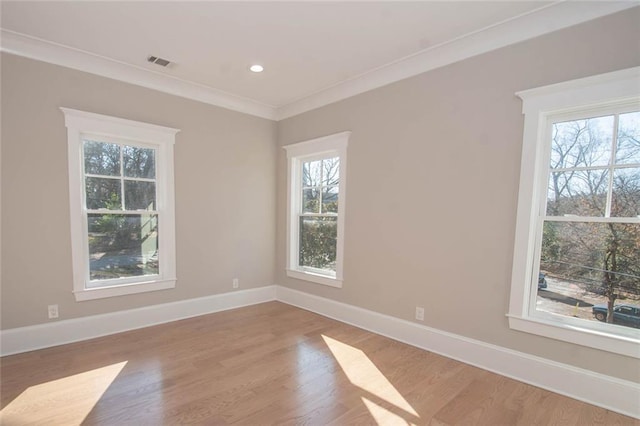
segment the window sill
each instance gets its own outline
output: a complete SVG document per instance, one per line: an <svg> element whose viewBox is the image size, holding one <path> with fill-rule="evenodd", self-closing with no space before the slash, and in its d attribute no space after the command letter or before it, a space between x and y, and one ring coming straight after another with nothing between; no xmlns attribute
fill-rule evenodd
<svg viewBox="0 0 640 426"><path fill-rule="evenodd" d="M287 276L293 278L312 282L336 288L342 288L342 280L337 278L330 277L305 271L287 269Z"/></svg>
<svg viewBox="0 0 640 426"><path fill-rule="evenodd" d="M551 338L601 350L640 359L640 340L636 337L618 335L576 325L560 323L539 318L525 317L512 315L508 315L510 328L516 330ZM635 329L628 328L629 334L637 333Z"/></svg>
<svg viewBox="0 0 640 426"><path fill-rule="evenodd" d="M76 301L82 301L126 295L131 294L141 293L175 288L176 279L170 279L168 280L161 280L138 283L134 283L108 287L96 288L74 291L74 294Z"/></svg>

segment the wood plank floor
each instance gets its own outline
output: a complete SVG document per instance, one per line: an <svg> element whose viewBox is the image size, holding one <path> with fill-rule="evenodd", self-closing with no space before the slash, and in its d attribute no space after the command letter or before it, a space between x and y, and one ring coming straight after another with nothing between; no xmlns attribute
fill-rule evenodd
<svg viewBox="0 0 640 426"><path fill-rule="evenodd" d="M353 424L506 425L640 425L639 421L457 362L285 304L272 302L194 318L77 343L1 358L0 363L2 425L44 424L49 425L97 424L104 425L242 424L251 425L276 424L349 425Z"/></svg>

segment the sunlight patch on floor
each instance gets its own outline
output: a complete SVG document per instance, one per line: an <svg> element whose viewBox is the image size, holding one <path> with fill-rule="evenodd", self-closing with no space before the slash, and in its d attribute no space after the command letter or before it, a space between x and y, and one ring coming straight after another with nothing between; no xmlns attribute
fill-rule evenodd
<svg viewBox="0 0 640 426"><path fill-rule="evenodd" d="M393 405L409 415L419 418L418 414L414 409L367 356L363 351L347 344L323 335L322 337L349 380L354 385L359 387L372 395L362 399L369 401L364 403L374 417L383 410L390 412L371 401L372 397L378 398ZM390 413L401 419L397 414ZM404 424L408 424L403 419Z"/></svg>
<svg viewBox="0 0 640 426"><path fill-rule="evenodd" d="M369 411L375 421L379 425L383 425L387 426L396 425L404 425L415 426L415 424L408 421L398 415L375 403L364 397L361 397L362 401Z"/></svg>
<svg viewBox="0 0 640 426"><path fill-rule="evenodd" d="M0 424L6 425L31 424L53 424L80 425L128 362L126 361L115 364L29 387L10 403L0 411Z"/></svg>

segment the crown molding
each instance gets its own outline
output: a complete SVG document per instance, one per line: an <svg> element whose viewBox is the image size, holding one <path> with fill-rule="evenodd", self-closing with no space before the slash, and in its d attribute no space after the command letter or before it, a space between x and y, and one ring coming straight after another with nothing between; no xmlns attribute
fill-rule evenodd
<svg viewBox="0 0 640 426"><path fill-rule="evenodd" d="M420 52L332 86L278 108L276 120L282 120L407 78L503 47L627 9L637 6L638 2L585 2L561 1L488 27L448 42L433 46Z"/></svg>
<svg viewBox="0 0 640 426"><path fill-rule="evenodd" d="M637 6L638 2L626 1L604 1L592 2L560 1L463 36L451 41L436 45L415 54L383 66L281 106L276 107L221 91L214 88L111 59L78 49L0 28L1 51L82 71L118 80L239 112L277 121L285 119L440 67L506 46Z"/></svg>
<svg viewBox="0 0 640 426"><path fill-rule="evenodd" d="M276 111L274 107L234 95L203 85L156 72L88 52L1 28L0 33L1 40L0 51L5 52L86 72L186 98L235 111L273 120L276 118Z"/></svg>

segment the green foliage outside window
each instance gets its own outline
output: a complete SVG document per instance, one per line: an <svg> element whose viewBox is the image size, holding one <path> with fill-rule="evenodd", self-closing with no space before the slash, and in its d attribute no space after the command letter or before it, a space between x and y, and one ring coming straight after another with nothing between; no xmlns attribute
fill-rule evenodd
<svg viewBox="0 0 640 426"><path fill-rule="evenodd" d="M337 228L337 219L334 217L302 217L300 220L300 235L299 262L301 266L330 270L335 272Z"/></svg>

